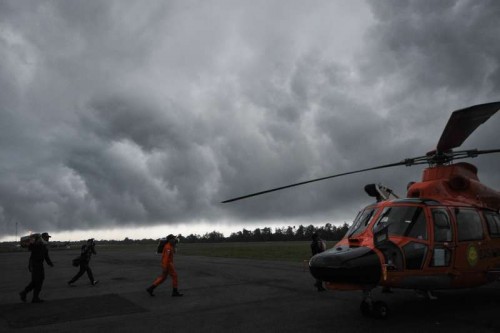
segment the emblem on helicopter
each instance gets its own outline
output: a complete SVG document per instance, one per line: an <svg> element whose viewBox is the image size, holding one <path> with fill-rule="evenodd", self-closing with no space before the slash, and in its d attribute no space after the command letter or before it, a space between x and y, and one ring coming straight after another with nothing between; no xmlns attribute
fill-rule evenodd
<svg viewBox="0 0 500 333"><path fill-rule="evenodd" d="M476 247L472 244L470 244L467 249L467 260L470 266L473 267L478 263L479 257L478 251Z"/></svg>

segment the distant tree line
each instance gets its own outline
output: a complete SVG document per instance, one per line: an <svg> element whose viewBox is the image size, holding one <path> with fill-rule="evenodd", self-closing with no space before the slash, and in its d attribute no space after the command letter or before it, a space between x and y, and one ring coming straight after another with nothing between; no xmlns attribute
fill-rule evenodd
<svg viewBox="0 0 500 333"><path fill-rule="evenodd" d="M340 240L346 233L349 227L346 222L341 226L336 226L326 222L325 226L317 227L312 225L306 226L301 225L297 227L287 226L289 227L275 228L274 231L269 227L261 228L257 228L252 231L245 229L237 232L231 233L229 237L225 237L222 233L215 231L210 232L203 235L191 234L186 237L181 236L181 242L192 243L206 243L229 242L255 242L278 241L299 241L310 240L314 232L318 233L320 237L326 240Z"/></svg>
<svg viewBox="0 0 500 333"><path fill-rule="evenodd" d="M203 235L193 234L186 236L180 235L181 242L190 243L208 243L231 242L255 242L278 241L306 241L311 239L313 233L318 233L322 239L329 241L336 241L341 239L346 233L349 227L347 222L340 226L336 226L326 222L325 226L316 227L312 225L306 226L301 225L297 227L293 226L272 229L268 227L251 230L244 229L237 232L231 233L229 237L225 237L222 233L215 231L210 232ZM107 244L109 245L132 244L138 245L145 244L156 244L160 239L132 239L127 237L122 240L98 240L99 245ZM62 242L54 241L50 243L52 248L79 247L87 241L85 240L78 241ZM16 242L6 242L0 243L6 246L10 245L12 246L18 244L17 240Z"/></svg>

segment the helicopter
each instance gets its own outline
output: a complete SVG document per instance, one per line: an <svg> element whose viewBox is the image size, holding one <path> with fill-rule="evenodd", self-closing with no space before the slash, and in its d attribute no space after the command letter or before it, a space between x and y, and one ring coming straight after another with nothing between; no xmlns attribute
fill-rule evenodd
<svg viewBox="0 0 500 333"><path fill-rule="evenodd" d="M485 154L500 153L500 149L454 151L481 125L500 109L500 101L467 107L453 112L444 129L435 149L422 156L410 158L397 162L333 175L266 190L223 201L227 203L318 181L379 169L426 164L421 181L408 183L406 197L398 198L392 190L380 184L365 185L365 191L377 200L359 212L343 238L331 248L312 257L309 262L309 270L314 278L324 281L325 288L332 291L341 290L360 290L364 294L359 308L363 315L382 319L388 317L389 309L385 302L373 300L372 292L376 287L414 289L430 299L434 299L433 291L476 287L497 281L500 277L500 192L486 186L479 181L477 168L470 163L453 161L468 158L474 158Z"/></svg>

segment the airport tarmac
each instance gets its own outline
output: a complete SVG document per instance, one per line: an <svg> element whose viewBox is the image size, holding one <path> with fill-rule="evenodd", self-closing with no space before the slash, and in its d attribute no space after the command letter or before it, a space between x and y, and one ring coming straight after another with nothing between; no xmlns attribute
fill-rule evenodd
<svg viewBox="0 0 500 333"><path fill-rule="evenodd" d="M21 303L18 294L31 279L27 267L29 252L0 253L0 332L171 332L351 332L500 332L500 326L500 281L484 287L455 291L438 292L439 300L429 301L418 297L413 291L397 290L391 294L381 294L379 289L374 292L375 299L385 301L389 306L389 319L383 320L363 317L359 310L361 292L316 292L313 286L314 280L302 263L280 262L176 255L175 262L179 278L179 290L186 295L178 298L171 297L171 280L167 281L155 290L156 297L150 297L145 290L160 272L159 255L142 251L102 251L90 261L95 277L101 282L93 287L85 274L72 288L66 282L79 270L71 265L71 259L78 254L78 250L54 250L49 253L56 267L46 267L46 277L41 296L45 301L41 304Z"/></svg>

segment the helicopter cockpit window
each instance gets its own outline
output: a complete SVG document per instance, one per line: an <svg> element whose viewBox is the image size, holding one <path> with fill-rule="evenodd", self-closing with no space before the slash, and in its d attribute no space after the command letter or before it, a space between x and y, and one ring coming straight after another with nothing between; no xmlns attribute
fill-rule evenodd
<svg viewBox="0 0 500 333"><path fill-rule="evenodd" d="M485 215L489 230L490 236L495 238L500 237L500 215L497 213L490 212L486 212Z"/></svg>
<svg viewBox="0 0 500 333"><path fill-rule="evenodd" d="M348 238L349 237L353 237L358 235L364 231L370 222L372 218L374 215L375 209L371 208L367 208L359 213L358 214L352 225L349 229L347 233Z"/></svg>
<svg viewBox="0 0 500 333"><path fill-rule="evenodd" d="M483 239L483 229L481 221L479 214L476 210L472 209L456 209L455 212L457 224L458 237L458 241L477 240Z"/></svg>
<svg viewBox="0 0 500 333"><path fill-rule="evenodd" d="M387 226L389 235L409 237L423 240L427 240L427 232L425 215L423 209L417 206L396 206L392 207L386 207L382 213L374 228L374 231L380 230L386 226Z"/></svg>

